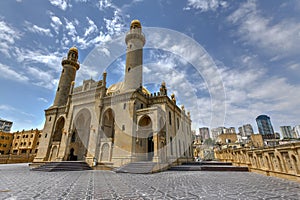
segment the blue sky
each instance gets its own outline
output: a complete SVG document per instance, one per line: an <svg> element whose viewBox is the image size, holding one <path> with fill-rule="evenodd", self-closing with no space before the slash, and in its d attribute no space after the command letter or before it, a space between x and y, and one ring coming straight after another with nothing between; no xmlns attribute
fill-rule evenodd
<svg viewBox="0 0 300 200"><path fill-rule="evenodd" d="M128 0L122 1L100 0L2 0L0 4L0 85L1 89L0 108L0 117L14 122L13 131L34 128L42 128L44 123L44 110L52 104L61 69L61 59L66 55L69 48L76 44L79 50L79 61L83 64L77 74L76 82L79 86L83 79L99 79L104 67L108 72L108 84L122 80L124 67L124 56L117 59L110 66L101 66L101 61L91 66L85 65L85 61L95 47L105 50L104 46L116 38L124 37L132 19L139 19L144 27L148 48L144 52L144 83L152 91L158 91L161 81L166 81L169 93L175 93L179 105L184 104L186 110L191 112L194 129L204 126L239 126L249 123L257 130L255 119L260 114L270 115L275 131L279 131L279 125L290 125L294 126L299 124L300 92L300 56L300 2L296 0L284 1L274 0L270 1L196 0L173 1L169 0ZM153 43L158 42L162 48L162 42L152 35L149 27L156 27L181 33L199 45L209 62L214 64L210 68L218 77L211 76L207 77L205 72L197 71L191 61L193 52L181 38L178 42L182 55L167 50L173 47L157 49ZM220 99L211 100L219 95L212 87L219 77L222 82L222 88L225 92L225 99L220 92ZM201 59L199 65L204 65L207 60ZM218 116L216 121L212 116L212 111ZM225 106L220 108L218 102Z"/></svg>

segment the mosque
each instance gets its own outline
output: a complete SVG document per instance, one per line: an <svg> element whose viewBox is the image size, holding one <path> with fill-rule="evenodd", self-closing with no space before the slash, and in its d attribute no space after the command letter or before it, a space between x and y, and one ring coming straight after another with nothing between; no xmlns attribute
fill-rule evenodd
<svg viewBox="0 0 300 200"><path fill-rule="evenodd" d="M143 33L141 24L139 20L132 20L130 30L125 36L126 50L126 57L125 76L124 81L108 86L106 81L107 73L103 73L102 80L96 81L92 79L83 81L82 85L74 87L76 72L81 68L78 59L78 50L75 46L69 49L67 57L62 60L62 70L53 105L45 111L45 123L38 151L33 163L40 163L52 161L84 161L91 166L105 165L115 168L133 162L146 161L170 165L192 158L192 144L191 121L190 113L185 111L184 106L179 107L176 103L175 95L168 96L166 82L162 82L158 92L150 93L143 85L143 47L146 41Z"/></svg>

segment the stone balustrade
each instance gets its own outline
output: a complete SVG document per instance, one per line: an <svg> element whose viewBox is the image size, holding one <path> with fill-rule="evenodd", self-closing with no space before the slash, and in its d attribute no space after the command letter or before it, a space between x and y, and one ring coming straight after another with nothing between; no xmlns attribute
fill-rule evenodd
<svg viewBox="0 0 300 200"><path fill-rule="evenodd" d="M230 148L219 150L215 149L215 158L219 160L219 161L230 162L237 166L248 166L250 172L255 172L267 175L268 176L274 176L300 182L300 142L298 142L271 147L259 148L250 149L252 148L238 148L236 149Z"/></svg>

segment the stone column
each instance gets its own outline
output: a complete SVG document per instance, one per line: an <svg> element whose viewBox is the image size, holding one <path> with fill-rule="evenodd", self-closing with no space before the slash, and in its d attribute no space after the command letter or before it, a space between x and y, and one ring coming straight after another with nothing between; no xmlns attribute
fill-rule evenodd
<svg viewBox="0 0 300 200"><path fill-rule="evenodd" d="M160 162L160 158L158 153L159 149L158 138L158 134L156 133L154 134L153 135L154 151L153 157L152 161L155 162Z"/></svg>

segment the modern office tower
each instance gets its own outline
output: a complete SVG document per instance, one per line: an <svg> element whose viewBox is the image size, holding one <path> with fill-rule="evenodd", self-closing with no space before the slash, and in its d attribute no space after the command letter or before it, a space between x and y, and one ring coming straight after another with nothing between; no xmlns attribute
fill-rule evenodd
<svg viewBox="0 0 300 200"><path fill-rule="evenodd" d="M300 125L298 125L294 127L293 130L294 138L300 138Z"/></svg>
<svg viewBox="0 0 300 200"><path fill-rule="evenodd" d="M13 122L2 119L0 119L0 131L9 133L11 130L11 128L13 124Z"/></svg>
<svg viewBox="0 0 300 200"><path fill-rule="evenodd" d="M270 118L269 116L265 115L259 115L256 119L257 124L259 133L263 136L263 139L270 139L275 138L274 130L271 123Z"/></svg>
<svg viewBox="0 0 300 200"><path fill-rule="evenodd" d="M293 133L292 135L292 130L291 126L280 126L280 130L283 138L294 138Z"/></svg>
<svg viewBox="0 0 300 200"><path fill-rule="evenodd" d="M228 127L230 128L226 128L226 133L236 133L235 127Z"/></svg>
<svg viewBox="0 0 300 200"><path fill-rule="evenodd" d="M224 129L227 129L224 127L220 127L216 128L212 128L211 131L211 135L212 139L217 139L218 135L223 134L224 133Z"/></svg>
<svg viewBox="0 0 300 200"><path fill-rule="evenodd" d="M203 128L199 128L199 134L202 141L206 141L205 140L210 138L209 129L208 127L201 127Z"/></svg>
<svg viewBox="0 0 300 200"><path fill-rule="evenodd" d="M254 134L253 128L252 128L251 124L246 124L238 128L239 132L239 133L242 137L251 136L249 135Z"/></svg>

